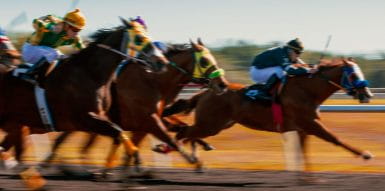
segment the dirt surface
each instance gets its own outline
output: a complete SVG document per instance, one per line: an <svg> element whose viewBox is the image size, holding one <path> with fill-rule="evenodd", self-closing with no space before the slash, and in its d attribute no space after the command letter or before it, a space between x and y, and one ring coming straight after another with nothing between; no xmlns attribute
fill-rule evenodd
<svg viewBox="0 0 385 191"><path fill-rule="evenodd" d="M303 191L313 190L337 191L356 190L375 191L382 190L385 186L385 174L341 173L313 173L305 175L300 175L296 173L283 171L251 171L233 170L207 169L205 173L196 173L187 169L152 169L153 179L131 179L132 182L123 182L121 176L117 177L116 175L109 180L103 182L79 176L45 173L45 177L47 181L46 190L59 191L85 190L89 191L96 190L160 190L169 191L173 190L177 191L198 190L214 190L223 191L246 190L283 191L288 190ZM0 190L27 190L19 177L13 173L0 173Z"/></svg>
<svg viewBox="0 0 385 191"><path fill-rule="evenodd" d="M187 164L176 152L166 156L153 153L150 149L151 145L158 144L156 140L150 137L142 145L141 155L145 166L162 168L153 170L156 178L151 180L140 180L135 187L129 187L132 183L126 184L117 179L105 182L96 182L87 178L68 175L57 175L57 173L44 173L47 179L49 190L146 190L282 190L329 190L385 190L385 113L321 113L322 121L328 128L340 138L350 144L365 150L369 150L375 155L374 159L367 161L358 158L341 148L314 137L309 140L310 148L308 153L310 161L309 169L313 172L312 177L317 178L318 183L312 184L299 184L296 174L285 172L285 161L283 156L281 135L273 133L251 130L238 125L222 132L218 135L207 139L217 149L209 152L200 151L199 155L208 171L202 174L193 173L191 166ZM24 157L25 161L29 163L42 159L50 148L50 142L58 133L52 133L47 136L43 135L32 137L27 142L28 148ZM63 146L59 152L60 159L56 159L56 163L77 164L81 163L79 152L81 146L86 138L85 134L80 133L71 137ZM90 152L89 159L85 163L93 165L102 165L105 161L111 140L102 136ZM0 187L4 190L27 190L16 174L0 170ZM192 121L192 117L184 117L186 121ZM124 152L120 148L120 156Z"/></svg>

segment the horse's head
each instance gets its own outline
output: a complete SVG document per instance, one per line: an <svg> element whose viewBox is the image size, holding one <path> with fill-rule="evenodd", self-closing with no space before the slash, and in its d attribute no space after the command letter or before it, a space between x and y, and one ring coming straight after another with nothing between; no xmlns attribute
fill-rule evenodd
<svg viewBox="0 0 385 191"><path fill-rule="evenodd" d="M368 83L365 79L363 74L358 64L357 64L351 59L346 59L336 59L331 61L323 60L319 67L319 74L321 78L327 80L331 84L336 87L345 91L349 95L353 96L355 99L359 99L360 103L368 103L372 95L368 87Z"/></svg>
<svg viewBox="0 0 385 191"><path fill-rule="evenodd" d="M127 30L128 35L127 42L129 50L129 55L133 57L137 57L142 58L151 64L153 69L157 71L165 69L165 65L169 63L168 59L164 56L162 52L153 44L151 39L147 36L146 27L140 20L136 19L132 19L128 21L122 18L120 18Z"/></svg>
<svg viewBox="0 0 385 191"><path fill-rule="evenodd" d="M342 59L343 63L344 64L342 69L343 71L341 82L341 86L348 91L347 92L347 93L357 99L359 99L360 103L368 103L373 95L370 91L368 87L368 83L365 79L363 74L358 64L357 64L351 59Z"/></svg>
<svg viewBox="0 0 385 191"><path fill-rule="evenodd" d="M194 67L192 76L194 82L203 83L207 83L209 87L214 90L218 94L223 94L227 89L228 82L224 77L224 70L218 67L216 60L209 50L204 45L200 39L198 39L198 43L193 43L195 42L189 41L194 51Z"/></svg>
<svg viewBox="0 0 385 191"><path fill-rule="evenodd" d="M0 64L4 64L8 66L15 66L21 64L21 55L13 45L7 36L3 35L0 32Z"/></svg>

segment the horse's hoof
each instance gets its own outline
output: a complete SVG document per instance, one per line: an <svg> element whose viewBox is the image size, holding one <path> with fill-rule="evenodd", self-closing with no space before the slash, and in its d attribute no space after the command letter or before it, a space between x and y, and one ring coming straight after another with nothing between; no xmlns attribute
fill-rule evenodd
<svg viewBox="0 0 385 191"><path fill-rule="evenodd" d="M195 168L195 173L204 173L205 171L205 169L202 163L200 162L199 161Z"/></svg>
<svg viewBox="0 0 385 191"><path fill-rule="evenodd" d="M21 177L24 183L28 188L30 190L44 190L44 188L46 185L46 181L41 175L35 168L30 168L20 173L20 177Z"/></svg>
<svg viewBox="0 0 385 191"><path fill-rule="evenodd" d="M127 176L127 178L132 179L154 179L155 177L155 176L151 170L143 170L139 172L131 173L131 174Z"/></svg>
<svg viewBox="0 0 385 191"><path fill-rule="evenodd" d="M2 165L6 170L14 169L14 168L18 166L19 163L13 158L9 158L11 159L3 160Z"/></svg>
<svg viewBox="0 0 385 191"><path fill-rule="evenodd" d="M109 181L110 177L114 174L110 173L106 173L96 172L97 173L93 173L94 180L98 182L104 182Z"/></svg>
<svg viewBox="0 0 385 191"><path fill-rule="evenodd" d="M374 158L374 156L371 152L367 151L364 151L361 156L364 160L369 160L373 158Z"/></svg>
<svg viewBox="0 0 385 191"><path fill-rule="evenodd" d="M209 151L217 149L213 146L211 145L206 145L202 148L206 151Z"/></svg>

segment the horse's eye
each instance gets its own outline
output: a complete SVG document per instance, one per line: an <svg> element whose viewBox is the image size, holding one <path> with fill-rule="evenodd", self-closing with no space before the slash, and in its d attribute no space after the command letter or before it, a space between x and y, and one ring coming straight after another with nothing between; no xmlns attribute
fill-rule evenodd
<svg viewBox="0 0 385 191"><path fill-rule="evenodd" d="M209 64L209 62L206 58L202 57L200 60L200 62L199 62L202 68L206 68Z"/></svg>

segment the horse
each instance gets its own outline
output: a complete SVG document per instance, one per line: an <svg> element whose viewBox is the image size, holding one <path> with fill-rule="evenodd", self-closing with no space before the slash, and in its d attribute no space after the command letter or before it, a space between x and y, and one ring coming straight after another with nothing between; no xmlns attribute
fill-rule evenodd
<svg viewBox="0 0 385 191"><path fill-rule="evenodd" d="M15 47L7 36L1 31L0 32L0 89L1 91L5 91L3 85L4 76L9 72L22 64L21 55L20 53ZM0 126L3 121L4 115L5 100L1 98L1 96L4 94L0 94L0 124ZM4 148L0 147L0 156L1 154L3 149ZM0 157L0 161L2 157Z"/></svg>
<svg viewBox="0 0 385 191"><path fill-rule="evenodd" d="M282 108L283 124L279 128L274 120L272 108L272 102L267 102L264 100L257 100L253 101L244 96L246 89L242 84L229 84L229 90L225 93L221 95L216 95L209 91L202 92L194 96L188 100L179 100L164 110L163 116L167 116L182 112L188 113L195 109L194 125L187 127L185 123L175 137L179 140L188 140L193 141L198 138L200 139L216 135L221 131L231 127L236 123L252 129L272 132L283 133L291 131L298 131L300 142L304 156L305 168L307 168L306 153L306 139L309 135L313 135L325 141L332 143L345 149L350 152L367 160L372 158L370 152L361 150L346 143L341 140L326 128L322 123L319 115L318 106L339 89L345 90L351 95L362 103L367 103L372 95L369 89L362 73L359 67L353 60L341 59L323 60L318 67L319 71L315 74L304 76L289 77L280 94L278 100Z"/></svg>
<svg viewBox="0 0 385 191"><path fill-rule="evenodd" d="M160 116L164 106L173 102L184 85L192 81L206 84L210 90L216 94L220 94L227 90L227 82L223 76L222 69L218 68L215 58L198 38L198 43L190 42L190 45L170 45L166 54L167 58L174 64L168 65L165 73L152 73L146 72L144 68L133 64L126 64L119 69L116 81L112 90L113 94L112 98L113 102L109 115L112 120L121 126L123 130L132 132L131 140L138 148L147 134L151 134L171 147L181 153L186 160L199 166L200 165L195 158L191 159L187 156L182 148L167 134L165 125L163 123ZM115 141L107 158L105 174L112 166L116 151L120 143ZM92 136L89 141L82 150L83 155L87 154L88 149L96 137ZM137 152L134 156L137 171L140 171L140 159ZM131 163L131 158L127 158L127 165ZM50 156L46 161L52 160L53 156ZM66 138L62 137L57 139L62 141ZM56 143L54 149L58 148ZM69 136L64 133L63 136Z"/></svg>
<svg viewBox="0 0 385 191"><path fill-rule="evenodd" d="M92 37L94 40L89 46L78 53L61 62L46 78L43 84L46 92L46 98L50 106L52 116L55 121L54 126L56 131L72 132L73 131L81 131L92 132L112 137L115 141L119 139L123 141L128 156L138 151L134 145L129 138L118 125L112 122L106 114L111 104L110 86L114 78L114 73L119 64L124 60L129 58L125 53L130 40L127 35L127 31L133 27L128 21L121 19L123 25L113 29L102 29L96 32ZM5 101L4 112L4 117L1 126L7 134L1 145L6 152L11 146L15 146L15 156L17 160L21 161L22 147L23 143L22 136L24 134L21 127L26 126L30 127L30 133L34 134L45 133L51 131L44 128L35 104L34 96L33 92L34 86L24 80L15 77L8 73L3 81L4 91L2 91L2 97ZM161 59L155 52L156 48L151 44L140 53L146 54L153 59L163 63L169 61L162 55ZM138 61L130 58L130 63Z"/></svg>

